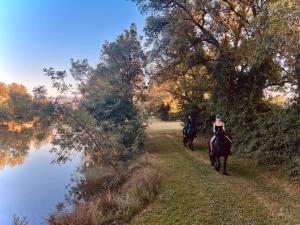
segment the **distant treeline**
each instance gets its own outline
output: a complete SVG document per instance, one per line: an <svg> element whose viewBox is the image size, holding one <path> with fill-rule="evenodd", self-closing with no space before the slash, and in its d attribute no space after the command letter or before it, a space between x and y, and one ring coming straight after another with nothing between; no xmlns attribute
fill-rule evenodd
<svg viewBox="0 0 300 225"><path fill-rule="evenodd" d="M47 91L43 86L35 88L33 91L33 95L29 94L25 86L16 83L8 84L0 83L0 120L2 123L12 121L18 123L23 123L37 121L42 118L44 122L48 121L52 110L51 104L47 101L46 97Z"/></svg>

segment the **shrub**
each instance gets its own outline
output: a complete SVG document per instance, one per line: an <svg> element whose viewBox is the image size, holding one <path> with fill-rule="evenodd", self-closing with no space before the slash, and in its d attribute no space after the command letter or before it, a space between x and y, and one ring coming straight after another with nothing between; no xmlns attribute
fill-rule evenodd
<svg viewBox="0 0 300 225"><path fill-rule="evenodd" d="M296 109L290 108L285 109L280 109L274 110L264 113L256 114L251 116L252 121L247 121L247 115L243 114L235 115L230 118L230 127L232 127L231 131L234 137L235 147L237 151L253 158L260 164L273 168L284 163L289 161L296 156L300 156L300 150L299 146L300 142L300 119L297 113Z"/></svg>
<svg viewBox="0 0 300 225"><path fill-rule="evenodd" d="M300 158L298 158L300 157L296 158L292 160L287 164L285 172L287 176L292 177L290 178L294 178L300 176Z"/></svg>

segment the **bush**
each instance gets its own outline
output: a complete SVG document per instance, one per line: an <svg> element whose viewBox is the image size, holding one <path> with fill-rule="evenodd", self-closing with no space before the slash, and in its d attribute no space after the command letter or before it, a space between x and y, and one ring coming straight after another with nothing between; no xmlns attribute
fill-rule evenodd
<svg viewBox="0 0 300 225"><path fill-rule="evenodd" d="M287 176L291 177L292 178L299 177L300 175L300 159L299 157L292 160L292 161L287 164L285 172Z"/></svg>
<svg viewBox="0 0 300 225"><path fill-rule="evenodd" d="M295 109L291 108L279 109L263 113L253 115L241 114L236 114L230 118L230 123L231 131L234 137L235 147L237 151L253 158L260 164L273 168L286 162L287 162L296 156L300 156L300 151L299 147L300 141L300 119Z"/></svg>

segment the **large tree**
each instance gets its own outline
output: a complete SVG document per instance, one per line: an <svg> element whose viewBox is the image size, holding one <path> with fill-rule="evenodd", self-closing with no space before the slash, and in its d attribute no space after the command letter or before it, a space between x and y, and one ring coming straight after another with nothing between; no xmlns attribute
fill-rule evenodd
<svg viewBox="0 0 300 225"><path fill-rule="evenodd" d="M141 143L141 139L143 132L143 125L144 121L141 115L140 104L143 99L144 85L144 76L143 67L145 63L145 56L141 47L140 40L137 34L136 27L133 23L130 29L126 30L112 42L106 42L103 46L99 63L95 69L89 66L87 60L83 60L71 61L71 66L70 73L77 85L68 85L65 79L69 74L65 71L56 71L52 68L44 70L47 76L51 78L55 87L59 90L61 94L54 103L57 128L57 133L52 142L61 147L53 150L57 155L58 161L63 161L69 158L74 150L84 150L85 152L98 153L104 161L120 173L117 164L122 163L133 157ZM68 102L64 101L67 95L73 100Z"/></svg>
<svg viewBox="0 0 300 225"><path fill-rule="evenodd" d="M263 98L263 90L270 86L281 85L289 81L290 75L287 71L293 68L289 65L282 66L283 48L294 43L299 37L299 33L294 32L293 38L285 39L285 46L280 45L280 35L273 37L271 35L276 26L275 16L280 23L280 27L285 26L283 35L299 23L299 7L295 0L274 1L254 0L205 0L201 1L187 0L135 0L142 12L150 14L147 19L145 30L148 37L148 43L153 46L151 53L152 59L155 65L154 71L156 78L164 80L169 79L182 81L188 75L201 83L206 74L213 79L213 95L214 103L230 110L248 106L259 109ZM284 48L285 52L297 54L296 48ZM203 93L212 87L202 88ZM294 73L296 78L297 68Z"/></svg>

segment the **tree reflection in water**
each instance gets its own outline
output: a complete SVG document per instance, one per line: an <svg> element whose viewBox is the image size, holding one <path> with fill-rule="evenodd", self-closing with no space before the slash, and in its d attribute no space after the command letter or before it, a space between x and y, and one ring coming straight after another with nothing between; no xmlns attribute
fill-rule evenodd
<svg viewBox="0 0 300 225"><path fill-rule="evenodd" d="M116 175L113 169L103 163L98 153L90 153L83 152L82 157L81 164L73 174L70 183L66 186L67 192L64 203L59 203L58 206L62 205L66 206L75 203L88 200L92 196L97 193L100 193L109 189L111 189L121 181ZM14 167L22 164L24 161L31 147L39 148L40 146L51 142L51 138L52 130L50 126L40 123L41 124L36 124L31 127L24 127L15 129L11 129L11 127L4 126L0 126L0 170L1 170L7 167ZM61 146L55 146L59 148Z"/></svg>
<svg viewBox="0 0 300 225"><path fill-rule="evenodd" d="M42 144L49 142L51 134L51 128L42 124L36 124L30 127L14 129L10 129L6 126L1 125L0 128L0 170L6 167L14 167L23 163L28 152L31 146L39 147Z"/></svg>
<svg viewBox="0 0 300 225"><path fill-rule="evenodd" d="M91 197L113 188L121 182L120 177L118 177L113 169L107 165L104 164L99 154L95 153L94 154L90 153L84 153L82 157L82 162L75 173L72 175L71 183L67 186L68 192L65 197L65 203L71 204L89 200Z"/></svg>

